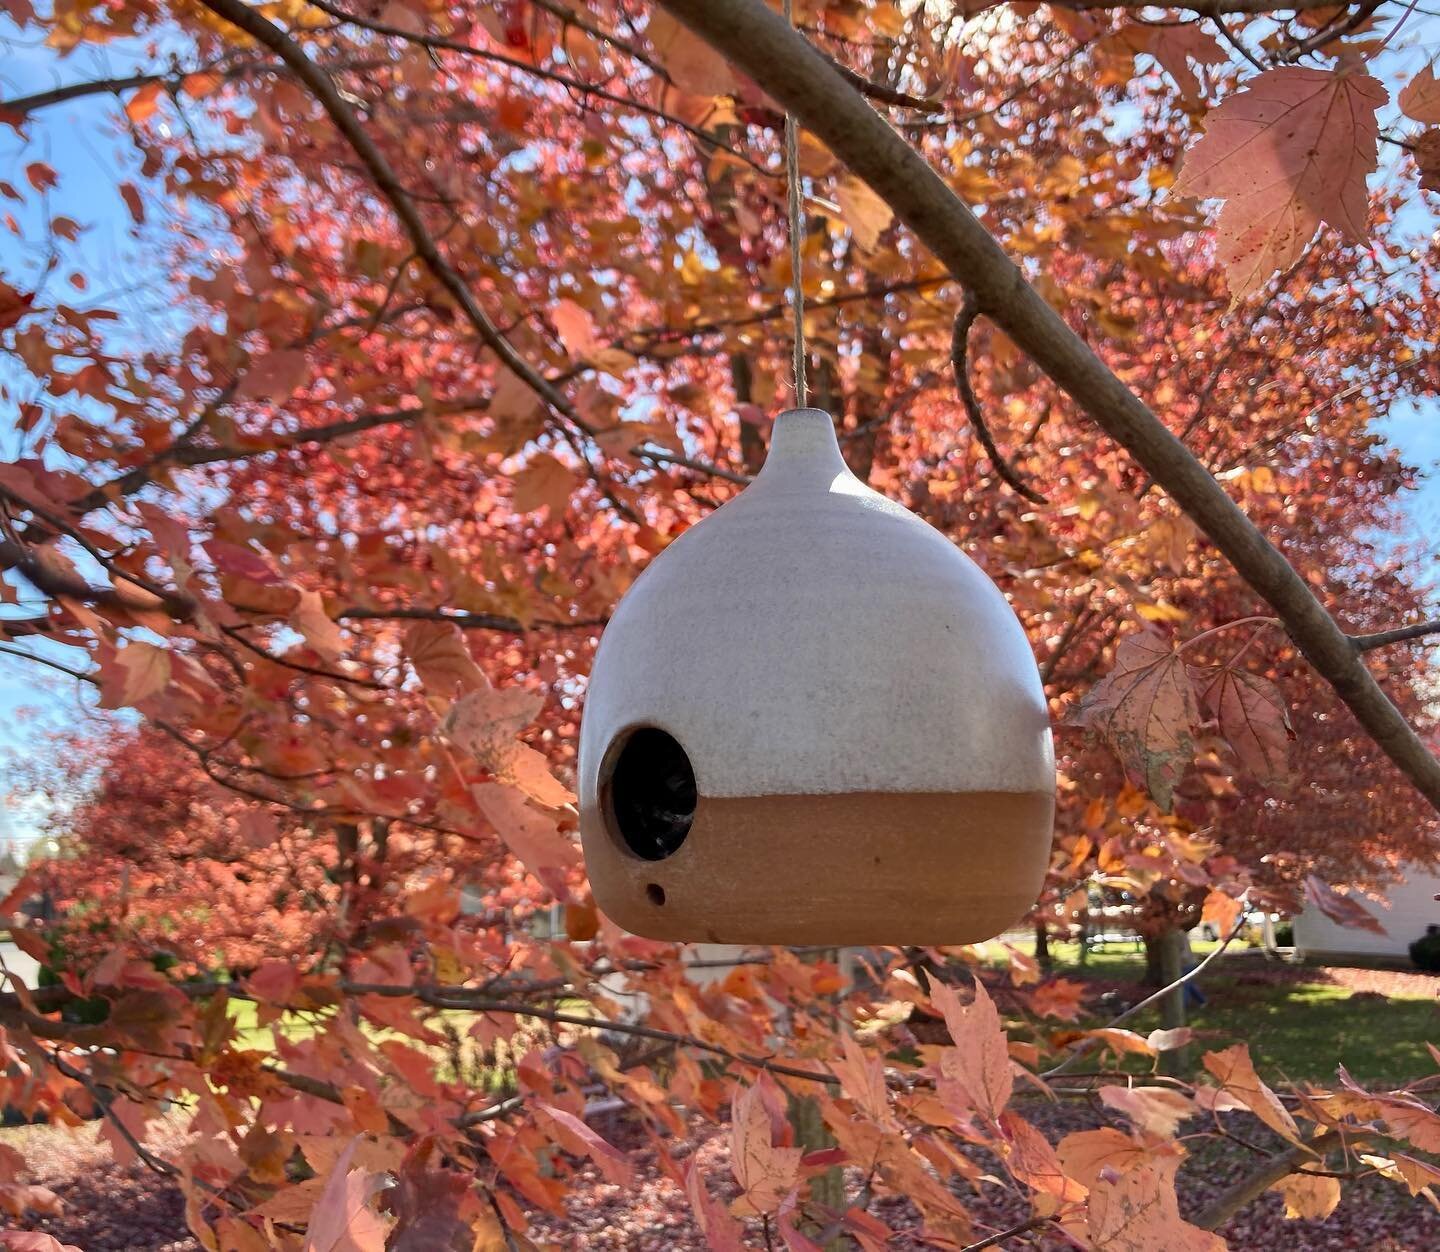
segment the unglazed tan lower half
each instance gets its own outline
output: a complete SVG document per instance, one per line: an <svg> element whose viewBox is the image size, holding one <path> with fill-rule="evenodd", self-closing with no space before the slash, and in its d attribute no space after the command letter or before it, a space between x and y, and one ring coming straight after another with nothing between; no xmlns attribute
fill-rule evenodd
<svg viewBox="0 0 1440 1252"><path fill-rule="evenodd" d="M1047 793L966 793L795 795L700 800L690 834L676 853L660 862L639 859L613 835L596 807L581 812L587 870L600 908L624 929L655 939L740 943L866 945L938 945L974 942L992 937L1018 920L1035 902L1049 861L1054 797Z"/></svg>

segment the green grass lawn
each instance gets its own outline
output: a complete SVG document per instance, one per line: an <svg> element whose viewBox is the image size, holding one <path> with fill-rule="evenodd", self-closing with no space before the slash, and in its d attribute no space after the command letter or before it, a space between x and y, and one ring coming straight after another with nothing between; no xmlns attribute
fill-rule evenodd
<svg viewBox="0 0 1440 1252"><path fill-rule="evenodd" d="M1375 997L1322 981L1323 971L1315 970L1316 980L1283 985L1256 985L1245 978L1248 970L1262 971L1268 964L1256 957L1230 958L1227 953L1199 979L1207 1004L1187 1007L1188 1019L1198 1038L1185 1057L1189 1073L1199 1072L1202 1053L1245 1041L1262 1076L1326 1084L1334 1082L1337 1064L1342 1063L1359 1082L1397 1084L1436 1072L1426 1041L1440 1042L1440 1009L1430 995ZM1074 978L1086 976L1122 982L1140 982L1144 972L1143 954L1120 947L1091 953L1082 969L1075 944L1052 945L1056 975ZM1142 1034L1160 1025L1158 1006L1124 1023ZM1103 1025L1112 1014L1100 1012L1085 1019L1084 1027ZM1214 945L1196 944L1197 955L1202 956ZM1145 1068L1132 1061L1125 1068Z"/></svg>

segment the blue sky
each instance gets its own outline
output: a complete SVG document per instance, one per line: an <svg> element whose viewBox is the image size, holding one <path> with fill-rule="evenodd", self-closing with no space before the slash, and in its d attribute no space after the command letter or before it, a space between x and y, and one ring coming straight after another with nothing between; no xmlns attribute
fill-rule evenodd
<svg viewBox="0 0 1440 1252"><path fill-rule="evenodd" d="M6 179L30 192L22 171L29 162L42 159L56 170L60 180L45 202L30 194L22 205L6 199L4 209L17 217L27 238L38 238L46 216L70 216L84 227L80 238L66 249L65 262L44 280L76 308L99 302L124 311L123 330L151 333L166 322L169 304L162 285L146 275L117 184L123 176L139 181L135 151L119 122L114 97L94 97L54 106L32 130L32 142L26 145L10 126L0 125L0 165ZM49 751L48 731L77 723L84 715L83 697L74 681L31 664L0 655L0 806L9 806L0 823L0 837L30 838L44 807L43 799L13 795L20 760L34 753ZM64 83L126 73L149 58L134 42L82 49L62 60L31 35L22 34L7 19L0 19L0 97L23 95ZM48 257L43 250L25 246L7 229L0 228L0 272L11 284L28 290L43 278ZM11 391L0 411L0 461L13 459L21 445L14 421L15 402L30 398L21 369L0 356L0 383ZM80 654L41 642L25 644L29 650L73 664ZM81 292L68 279L76 270L84 273L88 286Z"/></svg>
<svg viewBox="0 0 1440 1252"><path fill-rule="evenodd" d="M142 263L129 216L116 188L122 177L140 183L136 157L113 97L96 96L53 107L32 127L33 143L25 146L9 126L0 125L0 168L13 183L23 184L23 164L42 159L56 169L60 181L44 204L29 194L23 207L6 200L0 208L15 213L31 238L44 215L73 217L85 229L58 269L44 277L49 257L43 250L24 247L10 231L0 227L0 272L13 284L29 290L43 275L49 291L65 290L67 302L82 307L93 300L122 311L119 333L163 342L179 324L164 277ZM82 697L73 681L0 655L0 810L6 803L7 783L18 757L48 750L46 729L74 724L83 714ZM59 84L125 73L156 61L152 51L135 41L119 41L101 48L82 48L64 60L0 17L0 97L25 94ZM1427 565L1435 559L1440 528L1440 405L1398 407L1381 427L1385 434L1426 476L1419 490L1406 498L1404 530L1395 538ZM1378 71L1392 92L1427 60L1440 33L1440 23L1414 14L1389 49ZM17 368L0 358L0 384L11 387L10 403L0 406L0 459L13 459L20 445L13 423L14 401L27 398ZM10 795L8 814L0 811L0 837L30 838L44 801ZM1418 234L1436 228L1435 199L1426 204L1417 192L1405 225ZM82 270L89 283L84 293L68 284L73 271ZM153 211L146 231L165 229ZM45 654L64 659L67 650L51 646ZM147 196L147 208L158 210L157 202Z"/></svg>

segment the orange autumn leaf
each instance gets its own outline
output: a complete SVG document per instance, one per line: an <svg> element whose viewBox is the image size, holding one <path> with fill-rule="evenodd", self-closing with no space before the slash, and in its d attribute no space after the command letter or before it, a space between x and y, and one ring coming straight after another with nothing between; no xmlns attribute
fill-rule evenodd
<svg viewBox="0 0 1440 1252"><path fill-rule="evenodd" d="M1220 733L1229 743L1242 768L1253 777L1264 783L1273 783L1288 777L1289 770L1290 743L1296 738L1283 697L1273 683L1257 675L1228 666L1220 669L1201 695L1202 703L1216 719Z"/></svg>
<svg viewBox="0 0 1440 1252"><path fill-rule="evenodd" d="M778 1146L774 1143L770 1114L767 1110L759 1084L737 1089L731 1105L731 1169L741 1188L741 1194L730 1206L738 1217L775 1213L796 1183L802 1152L798 1147Z"/></svg>
<svg viewBox="0 0 1440 1252"><path fill-rule="evenodd" d="M1037 1016L1056 1018L1063 1021L1074 1022L1080 1019L1087 990L1086 984L1066 978L1051 978L1040 984L1030 994L1030 1003Z"/></svg>
<svg viewBox="0 0 1440 1252"><path fill-rule="evenodd" d="M142 123L152 116L159 106L163 88L163 83L153 82L143 86L131 95L125 106L125 112L131 122L138 124Z"/></svg>
<svg viewBox="0 0 1440 1252"><path fill-rule="evenodd" d="M601 344L594 321L589 312L573 300L566 299L558 302L550 311L550 315L562 342L573 359L583 359L592 355Z"/></svg>
<svg viewBox="0 0 1440 1252"><path fill-rule="evenodd" d="M931 998L943 1015L954 1046L943 1051L940 1062L941 1077L937 1092L942 1100L956 1109L971 1110L997 1119L1009 1101L1013 1088L1013 1070L1006 1045L1006 1038L993 1002L982 983L975 982L974 997L968 1005L962 1004L954 990L935 980L931 985Z"/></svg>
<svg viewBox="0 0 1440 1252"><path fill-rule="evenodd" d="M310 590L301 590L296 607L291 616L291 624L324 660L335 661L344 650L344 640L339 626L326 612L322 595L318 592Z"/></svg>
<svg viewBox="0 0 1440 1252"><path fill-rule="evenodd" d="M471 792L481 811L513 854L558 897L565 898L562 872L580 861L579 850L573 842L561 834L554 819L538 811L527 802L526 797L514 788L500 783L483 783L472 786Z"/></svg>
<svg viewBox="0 0 1440 1252"><path fill-rule="evenodd" d="M1187 151L1175 189L1176 194L1226 200L1218 221L1219 253L1235 300L1259 290L1271 275L1294 264L1323 222L1333 226L1350 242L1360 243L1368 236L1366 181L1378 162L1378 110L1389 99L1385 88L1373 77L1357 70L1286 66L1261 73L1207 116L1205 135Z"/></svg>
<svg viewBox="0 0 1440 1252"><path fill-rule="evenodd" d="M554 1138L565 1150L575 1155L588 1156L599 1168L602 1174L611 1182L623 1186L633 1185L634 1172L627 1156L588 1126L583 1120L568 1111L543 1101L537 1101L536 1106Z"/></svg>
<svg viewBox="0 0 1440 1252"><path fill-rule="evenodd" d="M1341 1198L1341 1187L1338 1179L1300 1172L1286 1175L1271 1187L1283 1197L1286 1218L1322 1221L1334 1211Z"/></svg>
<svg viewBox="0 0 1440 1252"><path fill-rule="evenodd" d="M1087 1188L1093 1188L1103 1172L1114 1177L1152 1158L1155 1147L1113 1127L1103 1127L1095 1130L1074 1132L1063 1137L1056 1147L1056 1155L1065 1174Z"/></svg>
<svg viewBox="0 0 1440 1252"><path fill-rule="evenodd" d="M1033 1189L1061 1204L1072 1204L1084 1199L1088 1188L1068 1175L1055 1149L1035 1127L1008 1109L1000 1118L1002 1141L1001 1154L1007 1168L1017 1179Z"/></svg>
<svg viewBox="0 0 1440 1252"><path fill-rule="evenodd" d="M309 1218L304 1252L383 1252L390 1224L375 1207L375 1198L385 1185L384 1176L353 1165L355 1146L353 1141L341 1155L324 1183L324 1188Z"/></svg>
<svg viewBox="0 0 1440 1252"><path fill-rule="evenodd" d="M547 507L553 516L563 512L576 485L575 475L556 458L547 453L540 453L532 458L514 480L513 504L517 511L526 513Z"/></svg>
<svg viewBox="0 0 1440 1252"><path fill-rule="evenodd" d="M692 1158L685 1172L685 1190L695 1221L712 1252L742 1252L745 1247L743 1226L709 1191L703 1172Z"/></svg>
<svg viewBox="0 0 1440 1252"><path fill-rule="evenodd" d="M279 349L253 360L243 374L236 394L239 398L281 403L290 398L310 377L310 368L305 352L298 349Z"/></svg>
<svg viewBox="0 0 1440 1252"><path fill-rule="evenodd" d="M734 90L735 76L723 56L661 8L650 14L647 35L666 71L681 90L699 96L714 96L726 94Z"/></svg>
<svg viewBox="0 0 1440 1252"><path fill-rule="evenodd" d="M143 641L133 641L114 653L113 658L101 663L99 674L101 692L100 705L104 708L132 707L163 690L170 680L172 669L170 652L166 649Z"/></svg>
<svg viewBox="0 0 1440 1252"><path fill-rule="evenodd" d="M1307 874L1304 883L1304 892L1306 903L1313 906L1326 917L1340 926L1366 930L1382 936L1388 934L1386 927L1360 900L1355 893L1341 894L1315 874Z"/></svg>
<svg viewBox="0 0 1440 1252"><path fill-rule="evenodd" d="M1088 1225L1090 1237L1096 1252L1223 1252L1227 1245L1221 1237L1182 1220L1173 1184L1179 1158L1160 1159L1139 1164L1114 1178L1098 1177L1089 1197Z"/></svg>
<svg viewBox="0 0 1440 1252"><path fill-rule="evenodd" d="M1440 80L1436 77L1434 63L1424 67L1399 93L1398 102L1401 112L1413 120L1427 124L1440 124Z"/></svg>
<svg viewBox="0 0 1440 1252"><path fill-rule="evenodd" d="M880 235L893 221L893 211L864 181L852 176L842 181L836 192L836 198L845 224L849 226L861 248L868 250L876 247Z"/></svg>
<svg viewBox="0 0 1440 1252"><path fill-rule="evenodd" d="M1102 1102L1122 1113L1138 1128L1163 1138L1172 1138L1181 1123L1199 1112L1194 1102L1181 1092L1166 1087L1124 1086L1109 1085L1101 1088L1099 1094Z"/></svg>
<svg viewBox="0 0 1440 1252"><path fill-rule="evenodd" d="M1256 1073L1246 1045L1241 1043L1222 1050L1205 1054L1202 1060L1205 1068L1216 1080L1222 1089L1239 1100L1275 1132L1294 1143L1299 1143L1299 1131L1293 1117L1276 1096L1272 1089L1262 1081Z"/></svg>
<svg viewBox="0 0 1440 1252"><path fill-rule="evenodd" d="M1069 717L1070 723L1096 730L1108 740L1137 786L1143 785L1163 810L1169 808L1175 788L1194 757L1194 732L1200 720L1199 707L1186 661L1159 633L1148 628L1126 637L1117 648L1113 669L1089 691Z"/></svg>

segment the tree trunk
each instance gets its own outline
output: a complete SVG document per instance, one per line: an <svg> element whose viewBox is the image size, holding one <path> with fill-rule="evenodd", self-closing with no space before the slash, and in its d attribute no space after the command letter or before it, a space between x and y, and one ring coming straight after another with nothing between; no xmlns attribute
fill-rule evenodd
<svg viewBox="0 0 1440 1252"><path fill-rule="evenodd" d="M1162 967L1162 946L1166 932L1142 935L1145 959L1145 972L1143 978L1143 986L1158 988L1166 984Z"/></svg>
<svg viewBox="0 0 1440 1252"><path fill-rule="evenodd" d="M789 1119L795 1132L796 1145L807 1153L835 1146L836 1141L825 1126L818 1101L813 1096L791 1098ZM826 1225L842 1216L847 1207L843 1172L838 1165L826 1170L811 1182L811 1202L824 1212L821 1223ZM821 1245L829 1252L844 1252L848 1245L843 1236L837 1236Z"/></svg>
<svg viewBox="0 0 1440 1252"><path fill-rule="evenodd" d="M756 424L743 415L739 419L740 446L742 459L746 472L752 474L758 473L764 463L766 448L765 442ZM731 355L730 362L732 385L737 406L753 404L753 378L750 360L745 356L737 352Z"/></svg>
<svg viewBox="0 0 1440 1252"><path fill-rule="evenodd" d="M1044 920L1035 922L1035 956L1038 964L1042 970L1047 973L1052 969L1053 965L1052 955L1050 950L1048 929Z"/></svg>
<svg viewBox="0 0 1440 1252"><path fill-rule="evenodd" d="M1163 932L1156 938L1162 986L1168 986L1184 975L1184 936L1181 930L1174 929ZM1186 1025L1186 987L1177 986L1161 1000L1162 1026L1166 1029L1175 1029ZM1185 1054L1183 1048L1160 1053L1160 1073L1174 1075L1185 1068Z"/></svg>

